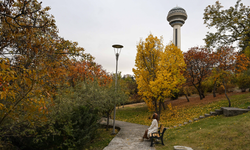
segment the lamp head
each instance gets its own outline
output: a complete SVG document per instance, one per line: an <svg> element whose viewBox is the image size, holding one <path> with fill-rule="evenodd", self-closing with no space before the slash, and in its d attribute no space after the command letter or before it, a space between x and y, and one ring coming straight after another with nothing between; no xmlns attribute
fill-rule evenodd
<svg viewBox="0 0 250 150"><path fill-rule="evenodd" d="M111 46L114 48L123 48L123 46L119 44L115 44Z"/></svg>

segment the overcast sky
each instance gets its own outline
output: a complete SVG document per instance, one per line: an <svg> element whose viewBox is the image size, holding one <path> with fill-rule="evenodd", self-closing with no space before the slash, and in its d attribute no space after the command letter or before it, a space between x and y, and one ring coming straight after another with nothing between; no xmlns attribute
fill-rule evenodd
<svg viewBox="0 0 250 150"><path fill-rule="evenodd" d="M183 8L186 10L188 17L181 29L181 50L185 52L192 47L205 45L204 40L206 34L209 30L204 24L203 16L204 10L208 5L214 5L217 0L42 0L42 7L49 6L51 7L50 13L55 17L57 27L59 30L59 35L64 38L71 41L78 42L79 46L84 48L86 53L89 53L94 56L97 63L102 65L105 70L111 73L115 73L115 57L114 50L112 47L113 44L122 44L124 47L121 52L118 64L118 71L120 71L124 74L133 74L132 69L134 66L136 54L136 46L141 39L145 40L146 37L151 33L155 36L163 36L164 41L164 45L169 44L173 37L173 31L166 18L169 11L174 7L178 6ZM220 0L220 2L224 7L226 9L236 4L236 0ZM250 0L242 0L243 4L250 7Z"/></svg>

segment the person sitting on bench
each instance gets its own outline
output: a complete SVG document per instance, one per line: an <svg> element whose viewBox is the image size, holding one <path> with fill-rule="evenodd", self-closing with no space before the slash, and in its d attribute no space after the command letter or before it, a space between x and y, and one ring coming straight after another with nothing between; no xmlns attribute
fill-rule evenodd
<svg viewBox="0 0 250 150"><path fill-rule="evenodd" d="M158 132L158 117L157 113L154 113L152 118L153 120L150 127L146 130L142 139L143 140L145 139L143 138L149 139L150 132L151 133Z"/></svg>

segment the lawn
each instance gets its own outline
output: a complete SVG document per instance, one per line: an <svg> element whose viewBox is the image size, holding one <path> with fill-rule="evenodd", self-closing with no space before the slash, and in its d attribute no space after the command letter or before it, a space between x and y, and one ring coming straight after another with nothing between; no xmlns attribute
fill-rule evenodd
<svg viewBox="0 0 250 150"><path fill-rule="evenodd" d="M186 122L193 119L205 114L206 113L210 114L210 111L214 111L215 109L219 109L222 107L227 107L228 103L227 99L224 98L219 100L208 102L210 103L202 103L205 101L201 100L199 104L195 103L194 105L190 105L172 106L171 103L168 104L166 110L162 110L160 124L162 124L166 127L170 127L177 126ZM117 108L116 119L118 120L146 125L150 125L152 120L148 118L153 116L151 111L150 113L145 105L139 105L135 107L128 107L122 108L121 106L118 110ZM248 91L248 93L237 95L230 96L232 107L245 108L247 108L250 104L250 94Z"/></svg>
<svg viewBox="0 0 250 150"><path fill-rule="evenodd" d="M250 112L248 113L232 117L226 117L222 116L212 117L195 122L181 127L169 129L165 132L164 142L166 146L158 145L156 147L157 150L172 150L175 145L187 146L192 148L196 150L206 150L204 149L213 150L227 150L225 149L232 150L248 150L250 143Z"/></svg>
<svg viewBox="0 0 250 150"><path fill-rule="evenodd" d="M157 146L156 149L173 149L173 145L182 145L191 147L195 149L248 149L250 148L246 145L250 145L250 131L248 130L250 127L250 113L245 114L233 117L229 117L219 116L206 118L181 127L173 128L173 127L198 117L216 109L220 109L220 107L228 107L228 102L226 98L206 103L201 102L197 104L191 105L183 105L179 106L173 105L169 103L167 109L162 112L161 117L160 124L170 128L166 131L164 139L165 146ZM152 112L149 112L146 106L142 105L139 105L135 107L127 107L118 109L116 119L119 120L146 125L150 125L152 120L148 118L152 116ZM247 108L250 104L250 92L243 94L230 96L232 107Z"/></svg>

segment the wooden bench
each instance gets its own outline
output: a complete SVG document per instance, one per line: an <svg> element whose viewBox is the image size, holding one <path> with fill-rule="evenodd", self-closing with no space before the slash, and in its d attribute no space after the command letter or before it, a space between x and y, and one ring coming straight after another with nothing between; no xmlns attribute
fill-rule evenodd
<svg viewBox="0 0 250 150"><path fill-rule="evenodd" d="M160 128L158 128L158 132L150 133L149 137L151 142L151 145L150 145L152 148L154 141L155 140L158 139L156 140L161 140L161 144L164 145L163 141L163 137L164 133L166 130L167 129L162 126L164 125L160 125ZM159 142L155 142L155 144L159 144Z"/></svg>

